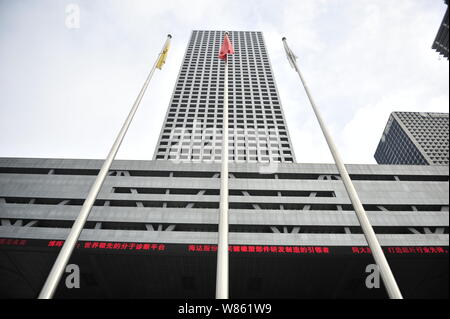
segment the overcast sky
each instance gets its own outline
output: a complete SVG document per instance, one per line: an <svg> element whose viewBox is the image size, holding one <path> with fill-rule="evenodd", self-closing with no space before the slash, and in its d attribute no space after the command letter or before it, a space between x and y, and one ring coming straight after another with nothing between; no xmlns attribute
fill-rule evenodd
<svg viewBox="0 0 450 319"><path fill-rule="evenodd" d="M281 39L285 35L291 48L299 58L299 65L346 163L375 163L373 156L390 113L394 111L416 111L449 112L449 62L430 49L447 7L442 0L254 0L112 1L0 0L0 157L105 158L168 33L173 35L171 50L163 70L156 72L118 155L119 159L151 159L188 41L192 30L246 30L263 32L298 162L331 163L332 159L306 96L297 76L285 57ZM70 4L77 4L80 13L79 28L67 28L74 25L70 15L74 12Z"/></svg>

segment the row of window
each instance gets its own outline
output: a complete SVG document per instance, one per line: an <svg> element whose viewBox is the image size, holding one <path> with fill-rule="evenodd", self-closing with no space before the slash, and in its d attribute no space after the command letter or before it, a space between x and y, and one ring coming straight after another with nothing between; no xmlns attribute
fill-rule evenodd
<svg viewBox="0 0 450 319"><path fill-rule="evenodd" d="M167 152L171 155L175 156L178 154L180 157L185 156L186 160L191 154L191 157L202 154L202 158L206 159L205 156L215 154L217 159L220 159L222 150L220 148L212 149L212 147L206 148L208 147L200 148L202 147L194 148L178 148L173 147L169 148L158 148L158 154L165 153ZM249 159L257 160L257 155L259 154L261 158L265 155L276 155L281 156L292 155L291 150L283 150L282 152L278 149L269 149L261 147L260 149L251 149L239 148L235 150L233 149L228 149L229 156L233 159L233 154L244 156L243 160L245 160L245 155L249 155ZM208 157L211 159L211 156Z"/></svg>
<svg viewBox="0 0 450 319"><path fill-rule="evenodd" d="M279 119L283 119L281 111L279 107L275 107L271 108L269 106L262 108L262 105L256 105L252 108L245 106L241 105L237 105L230 110L227 114L230 118L236 117L241 118L245 118L250 120L259 119L263 119L267 118L272 119L274 118ZM211 117L213 116L221 118L223 117L223 105L213 105L209 108L201 107L194 108L191 104L188 108L187 104L183 104L187 106L183 107L176 108L176 105L171 105L169 112L167 115L168 118L187 117L185 116L191 117L195 116L202 117Z"/></svg>
<svg viewBox="0 0 450 319"><path fill-rule="evenodd" d="M286 210L309 211L354 211L352 204L313 204L291 203L249 202L239 202L237 197L230 198L229 209L261 210L274 210L281 211ZM150 200L120 200L110 199L106 200L98 199L94 202L94 206L127 207L142 207L165 208L182 208L205 209L219 209L219 202L215 201L198 201ZM7 204L47 205L57 205L82 206L85 199L46 198L24 197L0 197ZM363 205L365 211L400 211L404 212L411 211L448 211L448 206L436 205Z"/></svg>
<svg viewBox="0 0 450 319"><path fill-rule="evenodd" d="M150 177L199 178L214 178L219 176L219 171L193 171L151 170L111 170L108 175L113 176ZM270 180L277 179L300 180L341 180L338 174L317 173L270 173L246 172L232 171L229 174L230 178L245 179L265 179ZM18 167L0 167L0 174L60 175L89 176L98 175L99 169L61 168ZM350 174L351 180L368 181L408 181L449 182L449 175L403 175L399 174L395 175L371 174Z"/></svg>
<svg viewBox="0 0 450 319"><path fill-rule="evenodd" d="M229 232L234 233L270 233L281 232L299 234L363 234L361 227L355 226L314 226L308 225L304 226L284 225L279 226L255 225L229 224ZM171 224L165 223L159 224L132 222L103 222L99 223L94 221L89 221L84 225L84 229L122 230L145 231L165 231L188 232L218 232L218 224ZM36 220L32 227L45 228L72 228L72 221L60 220ZM373 228L376 234L412 234L410 227L392 226L374 226ZM444 234L448 234L450 227L441 227ZM432 231L436 231L436 227L425 227ZM31 220L23 220L23 223L31 222ZM11 220L12 225L16 220Z"/></svg>
<svg viewBox="0 0 450 319"><path fill-rule="evenodd" d="M161 188L139 187L112 187L112 193L131 194L155 194L188 195L203 195L207 196L214 195L220 195L220 189L206 189L184 188ZM334 191L328 191L320 190L310 191L284 190L280 191L266 190L229 189L229 196L259 196L292 197L335 197Z"/></svg>
<svg viewBox="0 0 450 319"><path fill-rule="evenodd" d="M199 119L188 118L182 123L172 123L173 121L166 122L164 127L164 131L169 131L178 128L186 129L187 128L189 129L194 127L198 127L199 123L206 123L202 125L206 128L211 128L222 129L221 120L215 120L209 119L205 120ZM242 123L238 122L235 122L240 124L229 123L229 129L233 128L240 129L263 129L274 130L276 126L272 125L262 125L264 124L255 125L253 120ZM287 136L286 131L280 127L278 130L279 134L282 135ZM211 124L215 122L217 124Z"/></svg>
<svg viewBox="0 0 450 319"><path fill-rule="evenodd" d="M178 154L180 153L173 154L172 152L162 155L160 154L156 155L156 160L182 161L191 162L189 161L208 163L217 162L221 162L221 155L218 154L214 155L202 154L198 154L192 153L191 155L187 154ZM277 156L273 157L265 156L237 156L229 155L228 160L237 162L268 163L272 162L281 163L293 163L294 161L292 157L287 157Z"/></svg>

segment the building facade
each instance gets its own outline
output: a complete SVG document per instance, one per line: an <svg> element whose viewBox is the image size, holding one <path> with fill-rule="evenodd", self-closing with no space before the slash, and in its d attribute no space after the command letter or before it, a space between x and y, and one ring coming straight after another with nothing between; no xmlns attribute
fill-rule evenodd
<svg viewBox="0 0 450 319"><path fill-rule="evenodd" d="M70 263L78 264L81 269L81 289L67 289L62 281L55 298L214 298L220 177L220 163L174 163L170 161L115 161L95 204ZM384 289L367 289L365 285L366 267L373 261L350 201L334 165L280 163L275 173L261 173L258 163L230 163L229 197L230 217L230 298L387 298ZM0 297L36 297L102 163L98 160L0 158ZM404 296L410 298L448 297L448 249L449 205L448 166L348 165L349 172Z"/></svg>
<svg viewBox="0 0 450 319"><path fill-rule="evenodd" d="M449 122L448 113L402 112L393 112L390 117L387 124L374 156L378 164L400 164L423 165L449 165Z"/></svg>
<svg viewBox="0 0 450 319"><path fill-rule="evenodd" d="M197 31L192 32L171 99L154 155L154 160L195 161L221 161L224 80L224 62L217 57L224 37L224 31ZM229 160L241 162L295 162L295 158L275 81L263 37L262 32L230 31L229 36L236 53L228 56L229 108Z"/></svg>
<svg viewBox="0 0 450 319"><path fill-rule="evenodd" d="M449 21L448 4L448 0L444 0L447 5L447 9L444 16L438 31L432 45L432 49L436 50L439 54L447 58L448 60L449 54Z"/></svg>

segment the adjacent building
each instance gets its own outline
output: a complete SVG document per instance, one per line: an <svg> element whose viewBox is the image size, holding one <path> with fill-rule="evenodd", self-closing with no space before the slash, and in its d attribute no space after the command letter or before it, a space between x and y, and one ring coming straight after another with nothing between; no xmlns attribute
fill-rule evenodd
<svg viewBox="0 0 450 319"><path fill-rule="evenodd" d="M116 160L100 192L70 261L81 268L81 285L80 289L68 289L62 279L55 298L214 298L220 182L220 159L223 87L220 77L221 68L216 57L224 31L193 31L152 161ZM297 164L295 160L275 83L261 32L230 32L236 53L230 60L230 121L230 141L229 188L230 298L387 298L386 290L366 288L366 267L374 261L335 165L329 164ZM0 298L36 297L102 164L102 160L15 158L0 158ZM439 165L348 165L348 170L404 296L408 298L448 298L449 166Z"/></svg>
<svg viewBox="0 0 450 319"><path fill-rule="evenodd" d="M440 55L442 55L448 59L449 55L449 21L448 4L448 0L444 0L447 5L447 9L444 16L432 46L432 49L436 50Z"/></svg>
<svg viewBox="0 0 450 319"><path fill-rule="evenodd" d="M412 112L393 112L390 116L374 156L378 164L395 164L418 165L449 165L449 113Z"/></svg>

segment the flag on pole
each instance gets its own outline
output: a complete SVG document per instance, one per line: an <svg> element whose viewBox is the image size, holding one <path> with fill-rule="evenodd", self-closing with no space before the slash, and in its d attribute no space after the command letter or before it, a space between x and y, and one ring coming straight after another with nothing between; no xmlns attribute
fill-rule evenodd
<svg viewBox="0 0 450 319"><path fill-rule="evenodd" d="M298 74L302 83L314 112L321 128L335 162L337 168L359 222L361 226L363 233L369 246L389 296L392 299L403 299L403 298L396 281L372 226L354 186L343 161L323 119L319 110L316 105L296 62L297 58L287 45L286 39L284 36L282 40L289 62Z"/></svg>
<svg viewBox="0 0 450 319"><path fill-rule="evenodd" d="M38 296L39 299L51 299L56 290L70 258L75 247L97 197L104 182L121 144L132 121L140 103L145 93L154 73L156 67L161 68L165 61L167 54L171 37L170 33L157 60L153 65L150 72L133 105L107 156L93 184L92 185L80 211L64 243Z"/></svg>
<svg viewBox="0 0 450 319"><path fill-rule="evenodd" d="M228 239L229 229L228 216L229 212L228 197L229 190L228 185L228 104L228 69L227 54L234 54L234 50L232 45L228 36L228 32L225 32L224 40L218 56L218 58L224 60L224 89L223 120L222 143L221 168L220 177L220 194L219 213L218 236L217 262L216 281L216 299L229 299L229 272Z"/></svg>
<svg viewBox="0 0 450 319"><path fill-rule="evenodd" d="M227 59L227 54L235 54L234 49L228 36L228 33L225 33L224 41L220 50L218 58L226 61Z"/></svg>
<svg viewBox="0 0 450 319"><path fill-rule="evenodd" d="M283 43L286 54L289 62L292 68L295 68L295 64L297 57L292 51L287 44L285 40L287 39L285 38L283 38Z"/></svg>
<svg viewBox="0 0 450 319"><path fill-rule="evenodd" d="M162 51L157 62L156 67L157 68L161 70L163 65L164 65L167 57L170 46L170 42L168 40Z"/></svg>

